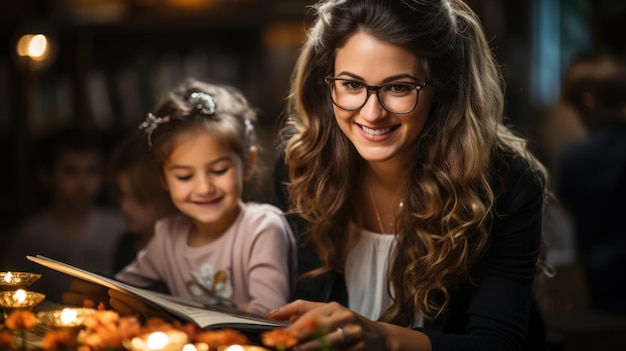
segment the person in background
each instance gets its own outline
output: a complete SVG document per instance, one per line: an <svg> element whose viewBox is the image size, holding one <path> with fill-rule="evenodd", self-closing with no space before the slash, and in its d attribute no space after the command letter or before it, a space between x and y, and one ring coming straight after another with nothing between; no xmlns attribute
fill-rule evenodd
<svg viewBox="0 0 626 351"><path fill-rule="evenodd" d="M244 183L253 177L257 158L253 124L257 114L247 100L237 89L227 86L188 80L168 93L141 125L159 166L164 185L181 214L164 218L157 222L154 237L131 264L115 275L116 279L132 285L149 288L155 284L163 283L172 295L189 298L205 304L215 304L233 306L245 311L262 315L289 301L292 291L292 270L295 259L294 239L283 213L277 208L268 204L242 201ZM124 314L137 310L137 300L110 290L110 306Z"/></svg>
<svg viewBox="0 0 626 351"><path fill-rule="evenodd" d="M297 61L290 96L283 158L276 165L280 203L292 213L293 225L297 228L299 278L296 291L297 300L269 313L270 318L291 321L287 330L299 336L298 350L319 350L327 345L341 350L545 350L545 326L533 295L532 284L540 267L542 210L548 191L546 170L527 149L527 142L503 124L503 80L476 14L462 0L323 0L314 6L317 16Z"/></svg>
<svg viewBox="0 0 626 351"><path fill-rule="evenodd" d="M146 142L144 133L140 131L134 131L124 136L116 145L109 161L109 174L114 187L119 206L127 227L127 231L118 241L114 252L113 271L118 272L135 259L137 253L145 247L154 234L154 227L157 220L177 212L170 198L161 181L160 171Z"/></svg>
<svg viewBox="0 0 626 351"><path fill-rule="evenodd" d="M586 137L567 146L561 157L558 178L557 195L573 217L577 250L587 283L590 307L620 314L626 314L626 277L623 272L626 262L626 233L623 222L626 194L626 71L624 63L609 53L593 51L582 53L574 59L564 73L563 100L575 108L579 117L589 131Z"/></svg>
<svg viewBox="0 0 626 351"><path fill-rule="evenodd" d="M92 271L107 275L113 274L113 253L115 244L125 229L125 225L122 216L115 210L98 205L97 200L103 186L103 158L99 135L93 131L70 126L56 131L44 137L39 146L38 178L48 197L48 202L45 208L19 225L2 264L3 270L17 270L41 273L43 277L31 288L43 292L49 300L61 302L61 295L68 287L71 280L69 276L44 268L27 260L26 255L44 255Z"/></svg>

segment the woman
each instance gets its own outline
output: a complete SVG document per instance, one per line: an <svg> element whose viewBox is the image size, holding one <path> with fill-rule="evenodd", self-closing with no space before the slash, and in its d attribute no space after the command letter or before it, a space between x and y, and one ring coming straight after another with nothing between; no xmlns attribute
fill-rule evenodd
<svg viewBox="0 0 626 351"><path fill-rule="evenodd" d="M461 0L351 0L327 0L316 4L317 19L303 48L294 72L284 157L277 165L284 206L297 216L300 273L305 273L298 285L297 300L269 314L273 318L293 321L289 329L301 334L299 350L317 350L326 342L342 350L536 350L543 347L543 328L531 291L541 244L541 213L546 190L544 169L526 149L526 143L503 125L503 82L476 15ZM309 330L312 319L318 327L315 333Z"/></svg>

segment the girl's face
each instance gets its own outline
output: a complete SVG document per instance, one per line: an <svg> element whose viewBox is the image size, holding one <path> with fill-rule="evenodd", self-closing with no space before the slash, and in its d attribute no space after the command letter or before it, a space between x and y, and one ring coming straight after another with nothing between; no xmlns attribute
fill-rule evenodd
<svg viewBox="0 0 626 351"><path fill-rule="evenodd" d="M383 108L375 92L370 91L365 106L353 111L346 110L333 105L336 120L343 133L348 137L362 157L369 162L377 162L398 161L404 165L412 155L411 146L422 132L427 119L432 99L432 90L427 86L417 93L417 105L413 111L405 114L392 113ZM334 69L335 77L349 79L347 88L363 85L378 85L390 83L407 83L422 84L427 82L427 76L418 57L406 49L377 39L367 34L360 32L352 36L345 45L337 50ZM347 84L343 81L334 84Z"/></svg>
<svg viewBox="0 0 626 351"><path fill-rule="evenodd" d="M155 222L158 220L160 215L155 206L151 202L143 203L139 202L134 194L133 189L129 173L125 172L121 172L117 177L117 183L119 190L118 199L121 211L124 217L127 227L129 231L136 234L151 233L154 229Z"/></svg>
<svg viewBox="0 0 626 351"><path fill-rule="evenodd" d="M174 143L172 151L164 164L164 177L166 186L176 207L194 220L196 227L199 231L207 230L213 233L225 231L235 220L239 212L239 204L242 195L243 183L247 175L242 158L231 149L229 145L205 130L197 130L178 136Z"/></svg>

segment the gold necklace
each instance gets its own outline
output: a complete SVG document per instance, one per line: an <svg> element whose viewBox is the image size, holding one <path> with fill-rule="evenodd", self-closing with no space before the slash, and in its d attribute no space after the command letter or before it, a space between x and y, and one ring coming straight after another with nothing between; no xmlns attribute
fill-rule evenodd
<svg viewBox="0 0 626 351"><path fill-rule="evenodd" d="M391 234L391 230L389 233L385 231L378 208L377 209L376 203L374 199L372 190L369 182L366 178L366 183L370 197L372 204L374 208L378 224L382 234ZM400 202L398 207L402 208L403 206L403 202ZM393 225L393 223L390 223L390 229Z"/></svg>

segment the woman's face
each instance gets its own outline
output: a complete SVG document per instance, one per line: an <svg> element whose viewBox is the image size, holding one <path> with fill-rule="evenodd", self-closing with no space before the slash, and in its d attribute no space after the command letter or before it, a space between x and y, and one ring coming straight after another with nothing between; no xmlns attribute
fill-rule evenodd
<svg viewBox="0 0 626 351"><path fill-rule="evenodd" d="M417 106L410 113L402 114L389 112L381 104L374 91L369 91L367 102L360 109L349 111L333 105L336 120L343 133L348 137L362 157L369 162L390 162L404 164L412 157L412 145L421 133L426 122L432 99L432 90L427 86L417 92ZM344 46L337 50L334 69L335 77L349 79L349 88L362 84L371 85L378 85L392 83L405 83L422 84L427 82L427 77L418 57L404 48L382 41L359 31L349 39ZM334 84L347 84L344 80ZM390 91L395 92L397 88L391 87Z"/></svg>

